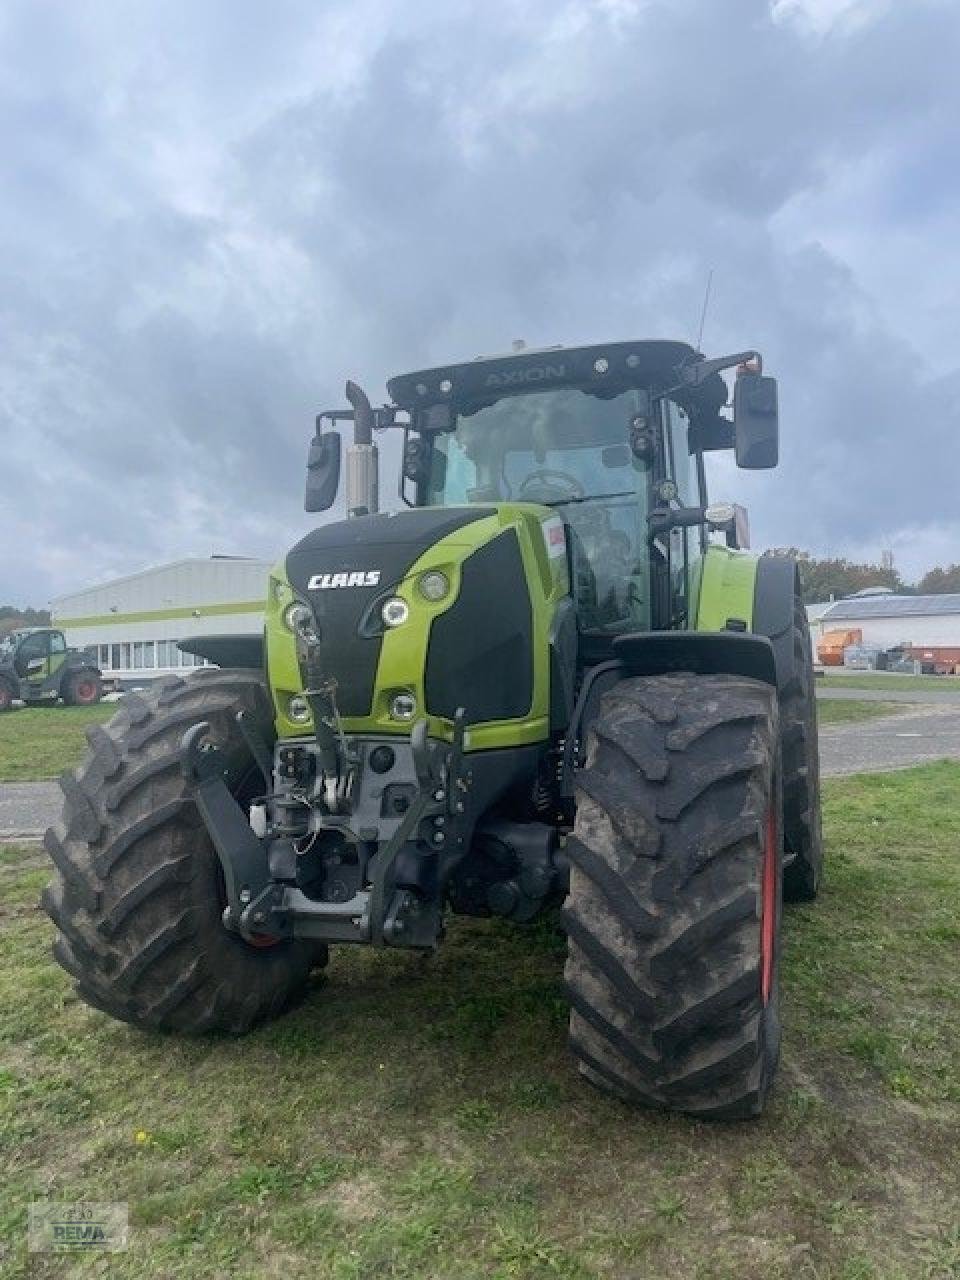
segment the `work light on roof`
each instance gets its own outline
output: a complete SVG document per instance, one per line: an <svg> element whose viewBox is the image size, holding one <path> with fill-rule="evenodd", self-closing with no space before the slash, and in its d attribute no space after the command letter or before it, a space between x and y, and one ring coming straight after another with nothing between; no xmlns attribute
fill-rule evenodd
<svg viewBox="0 0 960 1280"><path fill-rule="evenodd" d="M440 381L440 391L444 394L449 394L452 390L453 385L451 379L445 378Z"/></svg>
<svg viewBox="0 0 960 1280"><path fill-rule="evenodd" d="M593 368L596 373L601 375L607 373L609 369L609 361L604 357L598 357L594 362Z"/></svg>

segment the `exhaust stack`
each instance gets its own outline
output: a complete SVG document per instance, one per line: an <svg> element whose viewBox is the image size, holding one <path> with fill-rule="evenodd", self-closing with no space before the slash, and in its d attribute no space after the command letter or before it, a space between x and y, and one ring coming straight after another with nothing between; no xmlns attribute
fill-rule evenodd
<svg viewBox="0 0 960 1280"><path fill-rule="evenodd" d="M378 509L378 449L372 438L374 415L369 399L360 386L351 381L347 381L345 391L346 397L354 411L354 442L346 449L346 507L348 517L377 513Z"/></svg>

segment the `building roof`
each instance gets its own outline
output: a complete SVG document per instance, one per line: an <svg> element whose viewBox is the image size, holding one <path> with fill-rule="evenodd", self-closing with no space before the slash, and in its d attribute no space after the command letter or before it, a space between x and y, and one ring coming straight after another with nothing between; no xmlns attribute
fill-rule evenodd
<svg viewBox="0 0 960 1280"><path fill-rule="evenodd" d="M237 555L221 555L215 554L208 557L189 557L159 565L154 565L136 572L103 581L96 582L80 589L53 597L50 603L53 608L80 595L84 595L93 590L110 589L173 570L183 569L188 566L207 566L212 563L230 565L239 563L270 568L273 562L250 557Z"/></svg>
<svg viewBox="0 0 960 1280"><path fill-rule="evenodd" d="M831 622L852 619L892 618L922 616L939 616L960 613L960 593L931 595L889 595L851 598L839 601L824 614L822 620Z"/></svg>

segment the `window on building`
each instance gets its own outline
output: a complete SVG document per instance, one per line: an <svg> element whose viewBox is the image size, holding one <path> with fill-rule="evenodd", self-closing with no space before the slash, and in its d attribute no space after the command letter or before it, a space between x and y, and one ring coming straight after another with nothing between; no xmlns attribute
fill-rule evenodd
<svg viewBox="0 0 960 1280"><path fill-rule="evenodd" d="M111 653L110 664L110 670L121 670L121 644L115 643L110 646Z"/></svg>
<svg viewBox="0 0 960 1280"><path fill-rule="evenodd" d="M155 645L153 641L145 641L143 645L143 665L145 669L154 669L156 664L155 661Z"/></svg>

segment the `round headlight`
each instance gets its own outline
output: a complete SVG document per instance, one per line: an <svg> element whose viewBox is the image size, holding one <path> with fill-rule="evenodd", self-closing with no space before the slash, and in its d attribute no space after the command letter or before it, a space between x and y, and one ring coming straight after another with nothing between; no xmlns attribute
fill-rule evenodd
<svg viewBox="0 0 960 1280"><path fill-rule="evenodd" d="M307 723L311 718L312 713L307 699L302 695L295 695L289 699L287 711L290 719L297 723Z"/></svg>
<svg viewBox="0 0 960 1280"><path fill-rule="evenodd" d="M448 593L450 589L450 584L446 575L439 571L428 571L421 575L418 583L420 591L425 598L432 602L437 602L443 599Z"/></svg>
<svg viewBox="0 0 960 1280"><path fill-rule="evenodd" d="M385 601L381 609L381 616L384 624L390 627L397 627L406 622L409 616L409 607L405 600L399 597L391 597Z"/></svg>
<svg viewBox="0 0 960 1280"><path fill-rule="evenodd" d="M312 610L304 602L295 601L286 608L283 615L284 624L292 632L303 635L307 631L315 631L315 622Z"/></svg>
<svg viewBox="0 0 960 1280"><path fill-rule="evenodd" d="M414 717L416 710L416 702L412 694L406 693L399 693L391 700L390 713L392 719L408 721Z"/></svg>

